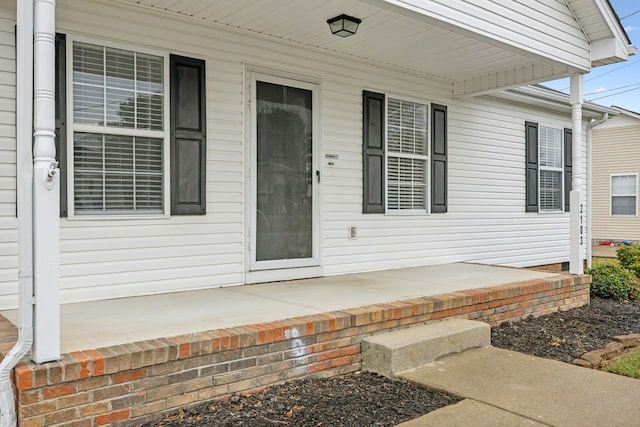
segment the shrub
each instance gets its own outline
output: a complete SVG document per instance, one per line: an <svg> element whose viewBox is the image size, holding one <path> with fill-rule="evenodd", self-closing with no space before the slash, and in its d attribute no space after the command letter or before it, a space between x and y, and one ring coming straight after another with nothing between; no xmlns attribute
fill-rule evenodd
<svg viewBox="0 0 640 427"><path fill-rule="evenodd" d="M625 268L634 273L636 277L640 277L640 244L636 244L638 243L628 246L623 246L619 247L616 251L617 256L621 266Z"/></svg>
<svg viewBox="0 0 640 427"><path fill-rule="evenodd" d="M623 267L615 265L597 265L588 270L588 274L592 275L592 281L590 291L591 297L610 298L619 300L640 299L640 283L634 273Z"/></svg>

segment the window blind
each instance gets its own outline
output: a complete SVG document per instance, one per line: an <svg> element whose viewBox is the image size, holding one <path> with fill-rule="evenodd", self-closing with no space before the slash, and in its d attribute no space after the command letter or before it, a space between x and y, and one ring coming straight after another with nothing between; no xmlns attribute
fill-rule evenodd
<svg viewBox="0 0 640 427"><path fill-rule="evenodd" d="M427 202L426 186L427 182L427 145L428 139L427 135L428 109L427 105L397 99L389 98L387 108L387 209L392 211L409 210L426 210Z"/></svg>
<svg viewBox="0 0 640 427"><path fill-rule="evenodd" d="M74 169L75 173L74 190L75 208L76 212L93 213L140 211L151 213L161 213L163 205L163 139L77 132L74 136Z"/></svg>
<svg viewBox="0 0 640 427"><path fill-rule="evenodd" d="M540 189L539 196L540 210L556 210L561 211L563 207L563 190L564 186L563 173L563 142L561 129L539 126L539 164L540 168L539 183Z"/></svg>
<svg viewBox="0 0 640 427"><path fill-rule="evenodd" d="M162 213L164 204L163 197L163 140L165 123L163 119L164 79L164 58L157 56L79 42L73 42L73 121L76 128L74 136L74 210L79 213L115 214L120 213Z"/></svg>

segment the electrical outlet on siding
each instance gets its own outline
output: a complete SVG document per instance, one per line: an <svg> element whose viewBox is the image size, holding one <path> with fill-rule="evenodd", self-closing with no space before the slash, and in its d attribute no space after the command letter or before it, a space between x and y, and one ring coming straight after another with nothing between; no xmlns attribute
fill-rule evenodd
<svg viewBox="0 0 640 427"><path fill-rule="evenodd" d="M349 226L348 231L349 240L356 240L357 238L357 227L355 226Z"/></svg>

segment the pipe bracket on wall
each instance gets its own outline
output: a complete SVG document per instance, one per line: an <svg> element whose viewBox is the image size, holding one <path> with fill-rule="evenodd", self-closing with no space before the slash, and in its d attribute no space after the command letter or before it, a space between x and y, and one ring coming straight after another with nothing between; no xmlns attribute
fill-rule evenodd
<svg viewBox="0 0 640 427"><path fill-rule="evenodd" d="M53 187L54 182L53 180L55 176L59 174L58 164L57 160L56 162L52 162L49 167L49 169L47 173L47 178L45 182L45 186L47 190L51 190Z"/></svg>

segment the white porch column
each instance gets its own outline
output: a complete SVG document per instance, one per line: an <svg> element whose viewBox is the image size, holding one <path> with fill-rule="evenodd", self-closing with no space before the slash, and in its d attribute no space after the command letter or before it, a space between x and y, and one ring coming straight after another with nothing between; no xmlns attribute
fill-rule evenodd
<svg viewBox="0 0 640 427"><path fill-rule="evenodd" d="M60 359L59 258L59 195L60 191L59 172L55 157L55 0L34 0L34 176L33 180L34 288L34 341L32 351L32 358L37 364Z"/></svg>
<svg viewBox="0 0 640 427"><path fill-rule="evenodd" d="M586 225L584 222L586 208L583 201L583 161L582 163L583 147L582 115L583 93L583 75L580 73L575 73L570 76L570 99L572 110L572 190L570 193L570 270L571 274L583 274L584 265L583 267L582 248L584 244Z"/></svg>

